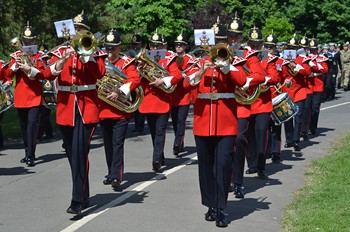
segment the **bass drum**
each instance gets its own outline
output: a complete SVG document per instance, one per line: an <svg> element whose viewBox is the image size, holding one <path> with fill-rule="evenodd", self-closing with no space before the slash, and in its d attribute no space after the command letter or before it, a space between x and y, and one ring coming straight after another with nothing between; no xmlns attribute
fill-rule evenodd
<svg viewBox="0 0 350 232"><path fill-rule="evenodd" d="M273 109L271 116L274 121L276 125L280 125L294 117L298 112L298 107L293 101L287 93L282 93L272 99Z"/></svg>
<svg viewBox="0 0 350 232"><path fill-rule="evenodd" d="M43 93L43 104L48 107L52 109L55 109L57 104L57 90L56 86L55 81L44 80L42 81Z"/></svg>

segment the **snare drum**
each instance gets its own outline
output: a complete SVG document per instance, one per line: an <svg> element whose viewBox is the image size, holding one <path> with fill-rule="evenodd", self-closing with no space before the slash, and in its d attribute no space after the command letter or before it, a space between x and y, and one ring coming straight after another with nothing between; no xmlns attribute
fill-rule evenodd
<svg viewBox="0 0 350 232"><path fill-rule="evenodd" d="M57 103L57 93L54 81L44 80L42 81L43 91L43 95L44 105L48 106L50 108L55 108Z"/></svg>
<svg viewBox="0 0 350 232"><path fill-rule="evenodd" d="M298 107L293 101L287 93L282 93L272 99L273 109L271 116L275 123L275 124L280 125L294 117L298 112Z"/></svg>

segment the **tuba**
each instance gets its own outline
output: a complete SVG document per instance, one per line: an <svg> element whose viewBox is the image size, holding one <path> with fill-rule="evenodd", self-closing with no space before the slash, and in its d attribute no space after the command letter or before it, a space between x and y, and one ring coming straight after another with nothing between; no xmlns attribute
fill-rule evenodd
<svg viewBox="0 0 350 232"><path fill-rule="evenodd" d="M124 83L127 78L127 76L117 68L109 62L109 58L107 58L105 63L106 67L106 72L103 78L98 80L96 84L98 88L97 90L98 96L101 100L114 107L121 111L128 113L132 113L136 111L139 107L142 101L143 97L143 91L140 86L135 89L135 98L134 100L122 94L118 97L117 101L112 101L106 98L109 95L110 91L116 90L120 88Z"/></svg>
<svg viewBox="0 0 350 232"><path fill-rule="evenodd" d="M145 48L143 48L135 57L138 63L137 68L141 76L150 82L153 82L155 79L155 77L169 76L171 74L156 62L150 59L147 54ZM161 90L169 94L173 92L175 90L176 86L177 85L173 85L169 88L166 87L164 83L158 87L161 89Z"/></svg>

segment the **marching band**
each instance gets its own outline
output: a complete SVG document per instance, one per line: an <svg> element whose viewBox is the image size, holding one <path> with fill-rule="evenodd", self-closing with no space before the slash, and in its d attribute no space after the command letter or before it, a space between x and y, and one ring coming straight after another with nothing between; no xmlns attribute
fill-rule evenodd
<svg viewBox="0 0 350 232"><path fill-rule="evenodd" d="M260 29L255 26L249 30L247 43L242 47L243 31L243 21L236 15L225 25L218 19L211 29L203 32L193 53L187 53L189 43L187 37L181 32L174 41L175 51L167 50L166 37L156 31L148 41L148 50L143 46L140 35L133 35L134 48L122 54L120 33L114 29L109 30L103 37L102 41L90 32L89 19L82 13L73 18L74 30L63 27L62 34L68 41L45 53L37 50L35 29L28 22L20 37L13 41L19 50L11 54L10 63L0 62L0 122L4 112L13 105L17 110L25 148L25 157L19 161L35 167L35 155L41 106L46 101L42 91L45 83L56 89L50 101L56 109L56 121L62 134L65 151L71 168L73 185L71 201L66 213L77 214L89 206L89 153L91 138L99 122L102 130L108 174L102 182L116 190L120 189L124 170L124 144L130 119L135 115L135 123L141 118L139 131L143 131L143 117L147 120L153 147L152 170L160 173L165 161L164 149L169 115L171 115L175 136L172 153L178 158L185 149L186 120L192 103L194 110L193 133L197 149L199 180L202 204L208 208L204 220L215 221L217 227L227 227L225 209L229 192L233 192L236 198L244 198L243 183L245 159L249 167L244 174L257 174L259 178L266 179L265 167L266 159L271 158L275 164L281 161L282 123L285 129L285 147L300 151L300 138L307 142L309 134L316 134L322 97L326 86L326 98L334 97L338 55L332 51L326 57L318 52L318 42L316 38L308 39L305 34L298 40L295 34L284 47L281 55L277 51L278 41L273 32L264 38ZM10 88L14 76L17 84L12 95ZM213 42L207 33L212 30L214 34Z"/></svg>

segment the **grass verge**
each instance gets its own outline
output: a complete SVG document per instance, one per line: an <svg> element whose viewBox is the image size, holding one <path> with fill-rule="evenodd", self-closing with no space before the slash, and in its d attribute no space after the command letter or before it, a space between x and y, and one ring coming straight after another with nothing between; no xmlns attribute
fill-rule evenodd
<svg viewBox="0 0 350 232"><path fill-rule="evenodd" d="M290 205L285 209L282 221L284 231L299 232L310 231L325 232L341 232L350 231L350 177L349 173L350 169L350 133L335 142L333 148L327 156L318 160L312 161L306 169L306 182L304 187L296 192Z"/></svg>

